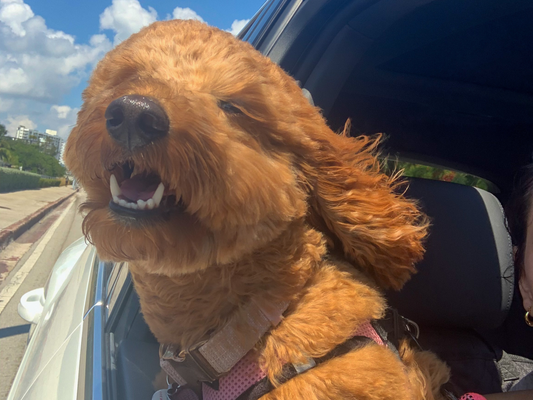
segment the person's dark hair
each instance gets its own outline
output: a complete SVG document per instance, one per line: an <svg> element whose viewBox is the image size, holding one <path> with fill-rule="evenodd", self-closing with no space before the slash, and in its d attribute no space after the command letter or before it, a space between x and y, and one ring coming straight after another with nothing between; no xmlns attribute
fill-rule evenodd
<svg viewBox="0 0 533 400"><path fill-rule="evenodd" d="M511 236L513 244L516 248L515 259L515 265L518 269L519 273L523 271L524 255L529 217L533 200L533 164L529 164L521 169L518 177L515 182L515 187L507 203L505 208L509 232Z"/></svg>

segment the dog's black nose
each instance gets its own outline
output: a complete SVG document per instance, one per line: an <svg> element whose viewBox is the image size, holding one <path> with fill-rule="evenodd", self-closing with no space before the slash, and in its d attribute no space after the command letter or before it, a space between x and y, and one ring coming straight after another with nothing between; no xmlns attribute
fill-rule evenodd
<svg viewBox="0 0 533 400"><path fill-rule="evenodd" d="M146 145L167 135L169 130L169 120L164 110L155 100L145 96L137 95L126 95L111 102L105 111L106 125L107 130L110 136L121 145L130 150Z"/></svg>

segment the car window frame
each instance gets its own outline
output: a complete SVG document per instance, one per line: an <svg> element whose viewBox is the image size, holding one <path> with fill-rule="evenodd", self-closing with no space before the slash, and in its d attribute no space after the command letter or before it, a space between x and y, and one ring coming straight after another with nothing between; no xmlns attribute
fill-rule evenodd
<svg viewBox="0 0 533 400"><path fill-rule="evenodd" d="M105 338L104 333L105 315L105 311L103 307L105 299L106 286L112 271L114 264L100 260L98 256L95 257L91 274L88 286L86 304L88 308L83 317L82 339L79 369L79 377L77 395L77 400L105 400L109 398L106 384L105 369L107 362L107 356L108 352L105 351Z"/></svg>
<svg viewBox="0 0 533 400"><path fill-rule="evenodd" d="M259 11L254 15L250 21L237 36L237 38L250 43L257 49L259 49L269 33L272 31L272 27L281 17L285 15L287 7L291 9L297 9L304 0L268 0L263 5Z"/></svg>

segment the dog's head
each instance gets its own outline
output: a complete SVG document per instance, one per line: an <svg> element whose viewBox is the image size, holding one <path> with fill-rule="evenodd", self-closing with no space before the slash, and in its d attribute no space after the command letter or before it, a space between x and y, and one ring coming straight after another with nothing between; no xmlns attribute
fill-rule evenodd
<svg viewBox="0 0 533 400"><path fill-rule="evenodd" d="M332 133L316 108L311 106L296 83L277 66L250 46L227 33L195 21L167 21L156 23L134 35L111 51L98 65L83 96L84 103L67 144L65 161L88 193L84 229L104 259L133 261L155 273L172 275L201 270L211 265L235 261L272 241L294 221L304 219L339 242L347 255L385 284L396 288L412 272L412 263L422 255L420 240L425 234L416 207L393 193L390 180L379 172L372 151L375 142L367 138L354 139ZM401 276L387 269L397 264Z"/></svg>

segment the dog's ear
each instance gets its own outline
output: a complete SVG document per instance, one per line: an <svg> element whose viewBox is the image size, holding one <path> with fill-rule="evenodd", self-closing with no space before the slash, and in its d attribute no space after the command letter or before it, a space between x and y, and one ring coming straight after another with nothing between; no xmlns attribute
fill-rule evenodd
<svg viewBox="0 0 533 400"><path fill-rule="evenodd" d="M380 166L376 154L376 148L382 136L352 138L348 136L349 120L342 134L338 135L328 129L311 138L315 143L314 148L301 165L303 178L309 192L310 211L309 220L312 225L326 234L334 251L342 251L347 259L374 278L381 287L399 290L415 271L414 264L422 258L424 250L422 243L427 231L427 219L418 209L415 203L403 197L397 175L390 177L380 171Z"/></svg>

